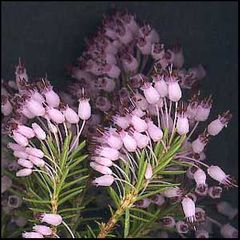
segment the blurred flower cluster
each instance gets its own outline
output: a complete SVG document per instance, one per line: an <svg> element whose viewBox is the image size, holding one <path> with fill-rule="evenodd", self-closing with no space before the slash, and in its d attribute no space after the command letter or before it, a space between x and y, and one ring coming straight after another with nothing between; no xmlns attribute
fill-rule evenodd
<svg viewBox="0 0 240 240"><path fill-rule="evenodd" d="M86 49L73 66L67 68L72 78L65 88L56 93L46 76L39 79L29 79L24 64L19 60L15 73L16 81L2 81L2 127L4 135L2 162L2 207L11 225L15 224L26 231L21 235L25 238L62 237L141 237L145 236L165 238L170 237L208 238L219 236L226 238L238 238L238 231L230 221L235 219L239 211L221 198L225 188L238 187L235 180L219 166L212 165L206 155L207 143L220 133L233 117L228 109L217 116L211 116L213 101L212 96L202 96L199 88L201 80L207 75L202 64L185 70L183 48L178 42L168 46L161 41L161 37L151 25L145 22L137 21L136 16L126 11L116 11L103 17L102 24L96 35L86 41ZM86 225L81 220L84 216L80 210L88 211L88 201L97 187L102 191L92 199L103 198L105 209L110 208L110 218L104 218L96 224L97 216L90 214L92 222ZM21 206L23 200L30 204L34 216L23 216L20 210L13 214L18 208L24 209L29 206ZM34 226L27 225L28 218L33 218ZM215 213L227 217L220 222ZM12 229L7 222L3 228ZM43 191L35 189L40 184ZM97 208L103 208L98 203Z"/></svg>

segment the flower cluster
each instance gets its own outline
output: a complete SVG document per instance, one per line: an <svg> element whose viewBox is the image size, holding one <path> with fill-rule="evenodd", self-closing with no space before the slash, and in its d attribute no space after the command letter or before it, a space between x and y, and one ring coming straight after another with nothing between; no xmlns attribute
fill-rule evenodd
<svg viewBox="0 0 240 240"><path fill-rule="evenodd" d="M116 223L121 219L124 224L124 237L142 237L152 229L148 224L156 222L161 231L159 236L166 237L173 232L184 238L188 237L205 238L213 236L213 224L220 228L220 236L232 238L238 237L238 230L229 223L221 223L210 217L204 201L218 201L214 206L216 211L232 221L239 212L227 202L219 200L225 187L238 187L234 180L219 167L207 162L206 150L209 140L218 135L233 117L229 110L222 113L215 117L210 116L213 105L212 96L203 97L199 90L199 82L207 74L202 64L185 70L183 49L178 42L167 48L156 31L149 23L140 23L132 13L117 11L110 15L104 16L102 24L96 35L87 41L85 50L75 65L67 69L74 80L57 94L46 77L35 80L30 79L23 63L19 60L15 73L16 81L2 81L2 100L3 132L12 140L5 143L17 161L5 164L7 168L16 171L16 177L38 176L37 180L49 198L42 198L29 185L29 197L24 200L35 203L48 204L48 211L34 207L36 225L29 231L22 233L23 238L33 238L58 237L57 226L64 225L72 237L77 233L77 220L80 215L73 219L74 233L65 221L65 212L78 211L82 206L72 204L71 197L79 196L77 203L83 204L82 188L93 187L108 187L110 197L113 201L110 206L112 215L108 222L98 224L99 229L98 238L104 238L113 231ZM5 174L2 178L2 193L6 193L13 184L12 179ZM5 205L20 206L22 199L10 195L7 203L2 201ZM80 142L80 135L88 136L88 156L80 152L87 142ZM91 168L97 176L90 180L91 184L83 181L90 175L83 175ZM88 161L83 169L77 167L87 157ZM88 224L89 234L84 236L96 236ZM114 214L112 205L117 208Z"/></svg>

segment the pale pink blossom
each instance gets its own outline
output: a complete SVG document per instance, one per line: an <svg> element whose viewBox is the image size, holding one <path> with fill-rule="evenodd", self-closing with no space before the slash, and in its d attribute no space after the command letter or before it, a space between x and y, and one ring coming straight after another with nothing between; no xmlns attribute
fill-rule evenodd
<svg viewBox="0 0 240 240"><path fill-rule="evenodd" d="M43 213L45 214L42 214L40 218L41 222L44 222L54 226L57 226L61 224L63 219L62 218L59 214L49 214Z"/></svg>
<svg viewBox="0 0 240 240"><path fill-rule="evenodd" d="M16 172L16 176L19 177L23 177L28 176L32 173L32 169L28 168L24 168Z"/></svg>
<svg viewBox="0 0 240 240"><path fill-rule="evenodd" d="M103 176L96 178L94 178L96 179L92 181L93 184L97 186L110 186L112 185L114 181L114 177L111 175L103 175Z"/></svg>

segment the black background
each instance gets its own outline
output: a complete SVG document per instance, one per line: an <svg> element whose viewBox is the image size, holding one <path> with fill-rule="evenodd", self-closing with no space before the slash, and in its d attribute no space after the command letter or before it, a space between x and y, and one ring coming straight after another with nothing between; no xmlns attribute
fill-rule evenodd
<svg viewBox="0 0 240 240"><path fill-rule="evenodd" d="M213 108L210 116L210 120L214 119L218 113L228 109L232 110L233 118L228 127L210 142L207 151L208 162L222 166L226 172L236 177L238 176L238 58L238 2L223 2L122 2L55 2L39 2L2 2L2 57L2 78L9 80L14 78L14 68L20 56L26 62L28 71L31 76L42 76L47 72L50 81L59 86L63 86L69 79L65 72L65 66L74 62L76 58L80 56L84 46L84 38L93 35L100 23L102 14L114 6L122 9L126 8L136 13L138 18L151 22L159 33L161 40L165 43L171 43L175 40L179 40L183 44L186 68L201 63L207 68L207 76L202 82L202 91L204 95L212 93L214 100ZM225 196L233 205L237 204L238 195L236 189L231 192L227 192Z"/></svg>

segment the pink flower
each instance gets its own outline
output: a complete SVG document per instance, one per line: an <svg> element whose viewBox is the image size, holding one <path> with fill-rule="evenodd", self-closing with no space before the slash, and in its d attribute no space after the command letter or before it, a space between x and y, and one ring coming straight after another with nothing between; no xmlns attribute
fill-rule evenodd
<svg viewBox="0 0 240 240"><path fill-rule="evenodd" d="M14 151L25 151L25 147L22 146L18 144L10 142L11 143L8 143L7 147L13 150Z"/></svg>
<svg viewBox="0 0 240 240"><path fill-rule="evenodd" d="M131 152L135 152L137 148L137 143L135 139L126 132L123 129L120 133L120 136L123 142L124 147L128 150L127 151Z"/></svg>
<svg viewBox="0 0 240 240"><path fill-rule="evenodd" d="M159 101L160 97L160 96L157 90L149 83L145 83L143 88L143 92L146 99L149 104L155 104Z"/></svg>
<svg viewBox="0 0 240 240"><path fill-rule="evenodd" d="M196 220L195 215L195 204L193 200L188 197L184 197L181 203L182 205L183 211L185 215L185 216L190 222L194 222Z"/></svg>
<svg viewBox="0 0 240 240"><path fill-rule="evenodd" d="M148 121L147 123L148 127L147 131L148 131L150 138L155 142L156 142L162 139L163 135L163 134L162 130L155 125L152 121Z"/></svg>
<svg viewBox="0 0 240 240"><path fill-rule="evenodd" d="M220 167L216 166L212 166L214 165L210 166L207 170L207 171L210 176L211 177L215 180L222 184L229 186L234 186L234 184L232 183L230 178L228 174L227 176Z"/></svg>
<svg viewBox="0 0 240 240"><path fill-rule="evenodd" d="M24 151L26 150L22 151L14 151L13 154L15 157L20 158L28 158L28 154Z"/></svg>
<svg viewBox="0 0 240 240"><path fill-rule="evenodd" d="M176 127L178 134L181 135L187 134L189 131L189 123L187 117L183 116L178 116Z"/></svg>
<svg viewBox="0 0 240 240"><path fill-rule="evenodd" d="M32 173L32 169L28 168L24 168L16 172L16 176L19 177L23 177L28 176Z"/></svg>
<svg viewBox="0 0 240 240"><path fill-rule="evenodd" d="M52 233L53 233L51 228L44 225L35 225L33 228L33 230L43 235L48 236L52 235Z"/></svg>
<svg viewBox="0 0 240 240"><path fill-rule="evenodd" d="M7 116L12 112L13 108L7 97L4 95L0 96L2 97L1 110L1 111L4 116Z"/></svg>
<svg viewBox="0 0 240 240"><path fill-rule="evenodd" d="M79 121L79 117L77 113L71 108L67 106L66 109L63 110L63 113L67 121L72 124L77 124Z"/></svg>
<svg viewBox="0 0 240 240"><path fill-rule="evenodd" d="M133 136L137 143L137 147L141 149L145 148L149 143L150 141L149 137L136 131L134 131Z"/></svg>
<svg viewBox="0 0 240 240"><path fill-rule="evenodd" d="M46 107L47 113L50 119L54 122L58 124L63 123L65 120L65 118L63 114L58 110L51 107L47 107L47 109Z"/></svg>
<svg viewBox="0 0 240 240"><path fill-rule="evenodd" d="M150 163L148 163L147 166L145 174L145 179L149 180L150 179L152 178L152 173L153 175L152 168L152 167Z"/></svg>
<svg viewBox="0 0 240 240"><path fill-rule="evenodd" d="M169 81L168 86L168 96L171 101L176 102L180 100L182 96L182 92L180 87L177 81Z"/></svg>
<svg viewBox="0 0 240 240"><path fill-rule="evenodd" d="M41 234L37 232L24 232L22 235L23 238L33 238L31 239L38 238L43 238L45 237Z"/></svg>
<svg viewBox="0 0 240 240"><path fill-rule="evenodd" d="M26 147L28 144L28 139L26 137L19 133L15 131L13 131L13 139L20 145L24 147Z"/></svg>
<svg viewBox="0 0 240 240"><path fill-rule="evenodd" d="M115 115L113 118L114 123L123 129L125 129L129 126L130 122L128 118L127 117L123 117L118 115Z"/></svg>
<svg viewBox="0 0 240 240"><path fill-rule="evenodd" d="M168 94L168 88L167 84L163 79L162 77L159 81L158 78L155 82L155 87L159 94L161 98L166 97Z"/></svg>
<svg viewBox="0 0 240 240"><path fill-rule="evenodd" d="M103 157L107 158L113 161L118 160L120 155L119 151L113 148L109 147L100 147L100 148L96 150L96 153Z"/></svg>
<svg viewBox="0 0 240 240"><path fill-rule="evenodd" d="M139 117L135 115L133 115L131 119L131 122L136 131L141 132L142 132L146 131L148 127L145 121Z"/></svg>
<svg viewBox="0 0 240 240"><path fill-rule="evenodd" d="M92 160L99 164L104 166L111 167L113 164L111 160L107 158L101 157L92 157Z"/></svg>
<svg viewBox="0 0 240 240"><path fill-rule="evenodd" d="M222 187L218 186L212 186L208 188L208 194L211 198L215 199L219 199L221 196L222 191Z"/></svg>
<svg viewBox="0 0 240 240"><path fill-rule="evenodd" d="M43 158L44 156L44 152L43 154L42 150L35 148L31 147L27 147L26 149L26 153L27 153L34 156L39 158Z"/></svg>
<svg viewBox="0 0 240 240"><path fill-rule="evenodd" d="M99 172L105 175L111 175L112 173L112 171L109 167L98 164L94 162L90 162L90 168L91 166L94 170Z"/></svg>
<svg viewBox="0 0 240 240"><path fill-rule="evenodd" d="M32 162L22 158L21 158L17 160L17 163L21 166L25 168L33 168L33 163Z"/></svg>
<svg viewBox="0 0 240 240"><path fill-rule="evenodd" d="M61 224L62 222L62 217L58 214L49 214L43 213L45 214L42 214L40 218L41 222L44 222L54 226L57 226Z"/></svg>
<svg viewBox="0 0 240 240"><path fill-rule="evenodd" d="M36 157L32 155L29 155L28 159L35 165L38 167L43 167L45 165L45 161L43 159Z"/></svg>
<svg viewBox="0 0 240 240"><path fill-rule="evenodd" d="M57 93L56 93L51 89L47 91L46 91L43 93L46 99L46 101L48 105L48 106L53 107L58 107L60 103L60 99Z"/></svg>
<svg viewBox="0 0 240 240"><path fill-rule="evenodd" d="M42 104L31 98L26 101L26 106L31 113L36 116L44 116L45 113L45 109L42 105Z"/></svg>
<svg viewBox="0 0 240 240"><path fill-rule="evenodd" d="M80 119L84 120L88 120L91 116L91 107L89 103L89 99L80 99L79 102L78 111L78 115L80 118Z"/></svg>
<svg viewBox="0 0 240 240"><path fill-rule="evenodd" d="M29 127L22 125L18 125L16 129L16 131L29 139L34 137L35 135L34 131Z"/></svg>
<svg viewBox="0 0 240 240"><path fill-rule="evenodd" d="M46 134L42 128L36 123L32 123L32 127L34 131L37 138L41 140L45 140L46 138Z"/></svg>
<svg viewBox="0 0 240 240"><path fill-rule="evenodd" d="M114 177L111 175L104 175L102 176L94 179L96 180L92 181L93 184L97 186L110 186L112 185L114 181Z"/></svg>

